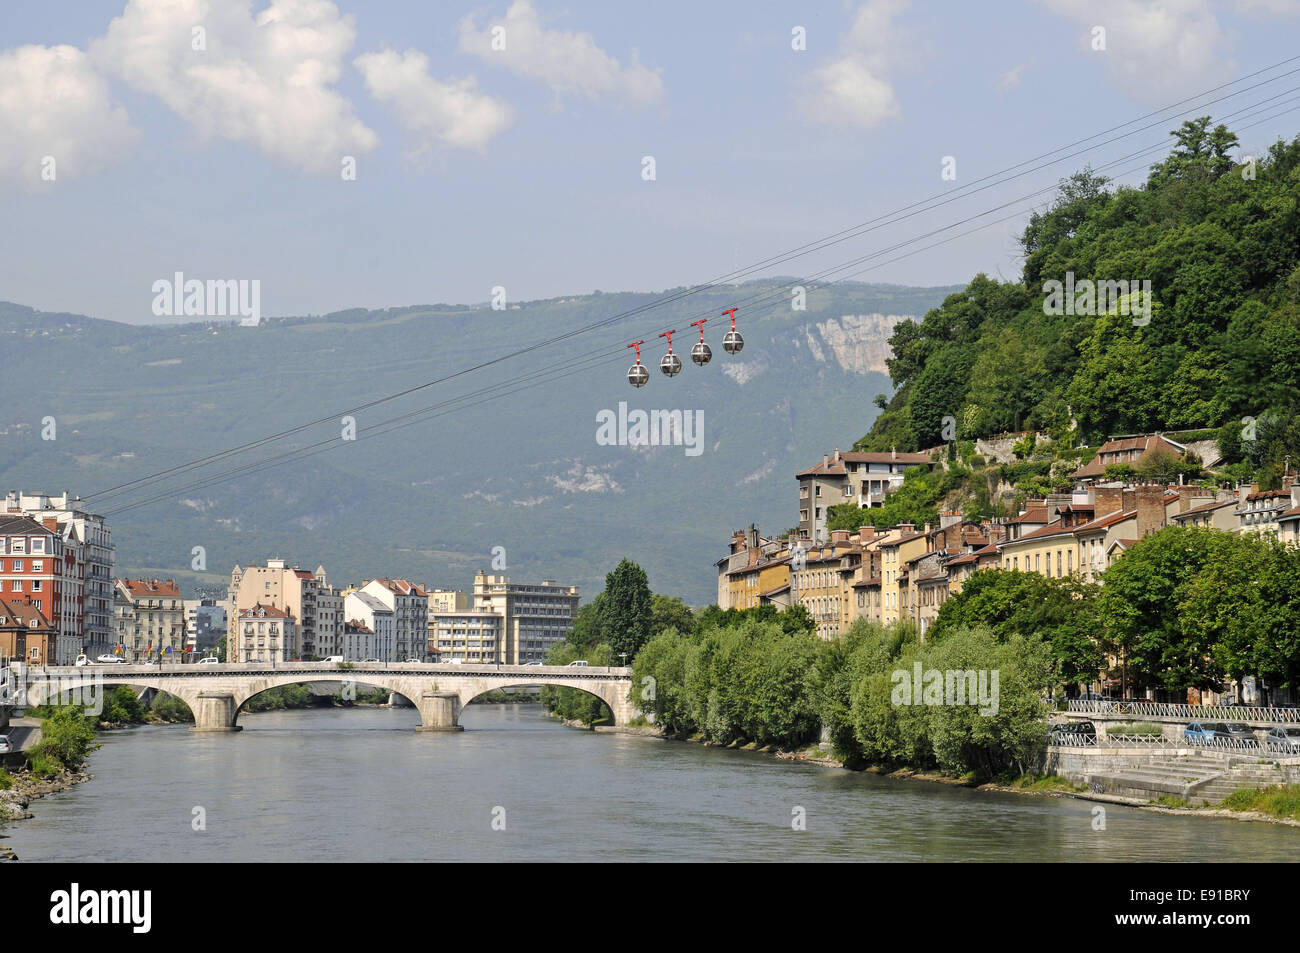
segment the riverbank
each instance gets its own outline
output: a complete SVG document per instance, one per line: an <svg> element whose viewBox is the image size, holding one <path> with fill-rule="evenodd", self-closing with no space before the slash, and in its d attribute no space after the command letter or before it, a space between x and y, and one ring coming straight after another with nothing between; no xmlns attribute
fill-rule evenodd
<svg viewBox="0 0 1300 953"><path fill-rule="evenodd" d="M78 769L61 768L56 774L48 778L36 777L27 770L9 774L12 786L0 790L0 839L5 837L6 824L35 817L27 808L32 801L49 795L62 792L92 779L93 775ZM0 861L17 860L17 854L0 840Z"/></svg>
<svg viewBox="0 0 1300 953"><path fill-rule="evenodd" d="M1141 809L1151 813L1267 823L1300 828L1300 819L1280 817L1254 810L1237 810L1220 806L1194 807L1161 804L1130 797L1095 793L1055 776L1046 776L1023 785L977 780L970 777L956 777L936 771L869 765L859 770L901 781L917 781L976 790L1040 797L1069 798ZM564 726L597 732L652 737L666 741L681 741L712 747L756 752L780 760L850 770L842 760L818 744L794 751L754 744L722 744L698 738L670 737L653 725L635 726L590 726L572 720L563 720Z"/></svg>

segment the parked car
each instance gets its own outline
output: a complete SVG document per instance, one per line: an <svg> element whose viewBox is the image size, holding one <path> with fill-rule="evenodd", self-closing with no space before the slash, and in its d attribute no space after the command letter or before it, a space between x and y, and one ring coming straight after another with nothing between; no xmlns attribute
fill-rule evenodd
<svg viewBox="0 0 1300 953"><path fill-rule="evenodd" d="M1238 723L1230 723L1222 726L1224 730L1220 732L1216 732L1210 743L1216 746L1227 747L1252 747L1258 744L1258 739L1255 733L1249 726Z"/></svg>
<svg viewBox="0 0 1300 953"><path fill-rule="evenodd" d="M1300 754L1300 726L1276 726L1269 730L1264 741L1265 750L1288 754Z"/></svg>
<svg viewBox="0 0 1300 953"><path fill-rule="evenodd" d="M568 667L589 667L589 662L585 660L576 660L568 663Z"/></svg>
<svg viewBox="0 0 1300 953"><path fill-rule="evenodd" d="M377 658L368 658L361 660L364 663L380 663L381 660Z"/></svg>
<svg viewBox="0 0 1300 953"><path fill-rule="evenodd" d="M340 663L344 661L344 657L341 655L332 655L322 659L323 662L330 663Z"/></svg>
<svg viewBox="0 0 1300 953"><path fill-rule="evenodd" d="M524 664L527 666L542 666L544 663L541 661L531 661Z"/></svg>
<svg viewBox="0 0 1300 953"><path fill-rule="evenodd" d="M221 664L218 658L214 656L208 656L199 660L196 664L205 665Z"/></svg>
<svg viewBox="0 0 1300 953"><path fill-rule="evenodd" d="M421 664L424 660L416 658L410 657L404 660L405 663L412 663Z"/></svg>
<svg viewBox="0 0 1300 953"><path fill-rule="evenodd" d="M105 654L97 657L96 662L99 664L124 664L125 660L117 656Z"/></svg>
<svg viewBox="0 0 1300 953"><path fill-rule="evenodd" d="M1095 745L1097 737L1095 726L1091 721L1068 721L1049 725L1049 743L1061 745Z"/></svg>
<svg viewBox="0 0 1300 953"><path fill-rule="evenodd" d="M1225 734L1229 731L1227 725L1220 723L1189 722L1185 728L1184 735L1185 742L1189 744L1210 745L1217 734Z"/></svg>
<svg viewBox="0 0 1300 953"><path fill-rule="evenodd" d="M7 754L12 753L13 749L12 743L7 735L0 735L0 754Z"/></svg>
<svg viewBox="0 0 1300 953"><path fill-rule="evenodd" d="M83 654L79 654L74 661L74 666L81 667L91 664L87 656Z"/></svg>

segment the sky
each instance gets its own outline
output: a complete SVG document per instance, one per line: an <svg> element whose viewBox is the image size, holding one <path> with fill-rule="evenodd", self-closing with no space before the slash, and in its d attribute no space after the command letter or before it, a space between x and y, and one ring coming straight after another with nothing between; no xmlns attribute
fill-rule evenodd
<svg viewBox="0 0 1300 953"><path fill-rule="evenodd" d="M508 302L602 291L654 291L702 282L916 202L946 195L953 201L768 271L805 276L911 239L903 251L882 254L858 279L925 286L963 283L979 271L1011 279L1019 273L1017 234L1060 177L1163 142L1184 118L1262 106L1238 122L1243 154L1300 131L1296 104L1300 60L1227 90L1241 95L1198 110L1199 100L1123 129L1124 139L970 195L977 179L1298 55L1300 0L1005 0L992 4L879 0L809 5L732 0L643 4L547 0L430 3L425 0L4 0L0 22L0 300L139 324L177 321L156 313L154 283L172 278L258 281L262 315L321 314L350 308L487 302L500 287ZM1116 164L1122 182L1139 182L1150 157Z"/></svg>

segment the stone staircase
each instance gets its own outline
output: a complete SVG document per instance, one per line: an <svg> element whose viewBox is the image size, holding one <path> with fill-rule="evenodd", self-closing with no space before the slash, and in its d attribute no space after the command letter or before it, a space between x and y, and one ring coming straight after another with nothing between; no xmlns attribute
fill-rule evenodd
<svg viewBox="0 0 1300 953"><path fill-rule="evenodd" d="M1250 759L1209 752L1198 752L1193 755L1153 758L1148 761L1091 775L1090 780L1093 792L1153 800L1165 795L1182 798L1194 805L1217 804L1238 788L1256 789L1287 783L1284 774L1274 762L1257 763L1258 758Z"/></svg>

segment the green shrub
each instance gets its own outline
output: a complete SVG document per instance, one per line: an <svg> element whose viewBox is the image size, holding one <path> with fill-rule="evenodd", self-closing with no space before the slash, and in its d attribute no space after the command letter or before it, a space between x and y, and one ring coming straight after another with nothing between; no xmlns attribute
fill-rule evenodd
<svg viewBox="0 0 1300 953"><path fill-rule="evenodd" d="M7 790L12 788L14 781L13 777L3 765L0 765L0 790Z"/></svg>
<svg viewBox="0 0 1300 953"><path fill-rule="evenodd" d="M36 758L53 760L56 766L60 764L73 768L79 767L84 761L87 754L99 746L94 741L94 731L91 721L78 706L65 706L56 709L53 714L42 722L42 740L33 752L33 765Z"/></svg>
<svg viewBox="0 0 1300 953"><path fill-rule="evenodd" d="M50 779L56 776L62 767L58 760L50 756L33 751L30 756L28 763L30 773L36 778Z"/></svg>

